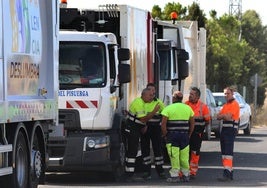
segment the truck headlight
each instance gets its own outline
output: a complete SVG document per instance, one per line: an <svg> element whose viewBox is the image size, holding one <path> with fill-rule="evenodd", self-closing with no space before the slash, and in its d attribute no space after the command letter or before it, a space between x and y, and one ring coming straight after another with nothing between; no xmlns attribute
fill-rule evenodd
<svg viewBox="0 0 267 188"><path fill-rule="evenodd" d="M94 140L90 139L87 141L87 146L90 148L94 148L96 144Z"/></svg>
<svg viewBox="0 0 267 188"><path fill-rule="evenodd" d="M96 149L108 147L110 144L110 140L108 136L104 136L100 137L85 137L84 144L84 151L92 149Z"/></svg>

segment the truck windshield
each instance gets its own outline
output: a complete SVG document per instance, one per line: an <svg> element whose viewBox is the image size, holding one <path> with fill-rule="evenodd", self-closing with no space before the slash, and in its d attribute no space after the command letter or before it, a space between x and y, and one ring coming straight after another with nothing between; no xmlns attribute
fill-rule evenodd
<svg viewBox="0 0 267 188"><path fill-rule="evenodd" d="M106 58L105 53L105 47L103 43L82 42L64 41L60 42L59 49L59 75L60 89L72 89L84 87L104 87L106 83L106 69L105 62Z"/></svg>

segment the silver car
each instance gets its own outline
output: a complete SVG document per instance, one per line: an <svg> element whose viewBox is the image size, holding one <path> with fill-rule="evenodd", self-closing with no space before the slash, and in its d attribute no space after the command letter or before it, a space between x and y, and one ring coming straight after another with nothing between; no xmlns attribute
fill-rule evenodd
<svg viewBox="0 0 267 188"><path fill-rule="evenodd" d="M216 102L214 97L210 89L206 89L206 105L208 106L210 113L211 118L210 125L206 126L203 136L203 139L206 140L210 140L211 138L211 132L214 132L214 130L218 129L219 131L220 127L221 121L217 120L217 114L219 113L220 107L219 109L216 105Z"/></svg>
<svg viewBox="0 0 267 188"><path fill-rule="evenodd" d="M249 104L247 104L245 100L240 93L236 92L234 92L234 97L239 104L240 108L240 115L239 126L239 130L243 130L244 134L246 135L250 135L251 131L251 123L252 123L251 119L252 115L251 112L251 108ZM222 106L226 101L225 97L223 92L214 92L213 95L215 99L217 106ZM219 136L220 130L212 130L215 132L215 136L217 133L217 137Z"/></svg>

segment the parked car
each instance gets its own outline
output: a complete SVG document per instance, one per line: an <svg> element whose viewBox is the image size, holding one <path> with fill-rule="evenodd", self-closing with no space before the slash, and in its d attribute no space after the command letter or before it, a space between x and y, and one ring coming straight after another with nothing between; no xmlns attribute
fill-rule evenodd
<svg viewBox="0 0 267 188"><path fill-rule="evenodd" d="M221 121L217 120L217 114L218 114L220 109L217 107L215 99L210 89L206 89L206 104L208 107L210 112L211 118L210 126L209 124L205 129L203 137L204 140L210 140L211 138L211 132L216 129L220 129L220 127Z"/></svg>
<svg viewBox="0 0 267 188"><path fill-rule="evenodd" d="M240 117L238 129L244 131L242 132L246 135L250 135L251 131L251 126L252 128L251 122L252 124L251 117L252 119L251 109L250 105L247 103L240 93L236 92L234 92L234 97L239 104L240 108ZM226 100L223 92L214 92L213 95L215 99L217 106L218 106L222 107L224 103L225 105ZM216 131L218 135L219 132L220 134L220 129L215 129L211 131L214 131L216 135Z"/></svg>

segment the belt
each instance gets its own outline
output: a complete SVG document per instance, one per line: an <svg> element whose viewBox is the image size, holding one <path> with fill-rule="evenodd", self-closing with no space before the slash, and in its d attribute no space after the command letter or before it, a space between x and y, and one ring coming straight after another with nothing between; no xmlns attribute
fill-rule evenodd
<svg viewBox="0 0 267 188"><path fill-rule="evenodd" d="M205 127L205 122L195 122L195 126L198 126Z"/></svg>
<svg viewBox="0 0 267 188"><path fill-rule="evenodd" d="M238 125L228 124L223 124L222 127L229 127L238 128Z"/></svg>
<svg viewBox="0 0 267 188"><path fill-rule="evenodd" d="M158 119L151 119L147 122L160 122L162 120Z"/></svg>
<svg viewBox="0 0 267 188"><path fill-rule="evenodd" d="M166 130L170 133L184 133L188 134L188 131L182 130Z"/></svg>
<svg viewBox="0 0 267 188"><path fill-rule="evenodd" d="M189 127L167 127L167 131L189 131Z"/></svg>
<svg viewBox="0 0 267 188"><path fill-rule="evenodd" d="M128 119L136 123L143 125L144 125L146 124L142 122L138 119L134 117L128 116Z"/></svg>

